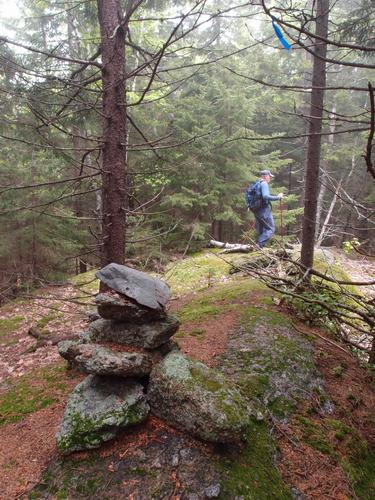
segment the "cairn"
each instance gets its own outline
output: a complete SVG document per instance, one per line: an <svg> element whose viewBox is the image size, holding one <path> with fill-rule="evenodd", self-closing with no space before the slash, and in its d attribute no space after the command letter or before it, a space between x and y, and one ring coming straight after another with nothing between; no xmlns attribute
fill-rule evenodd
<svg viewBox="0 0 375 500"><path fill-rule="evenodd" d="M108 292L97 294L96 301L100 318L92 322L87 330L81 333L78 340L59 342L59 352L71 365L88 374L87 378L75 387L68 401L60 431L57 435L58 449L64 454L79 450L94 448L111 439L121 430L146 420L150 412L176 428L206 441L226 443L241 440L251 412L247 402L228 379L221 373L187 357L179 351L177 344L171 339L180 326L177 318L168 314L165 308L170 298L170 289L165 283L142 272L116 264L110 264L97 272L97 277L108 287Z"/></svg>
<svg viewBox="0 0 375 500"><path fill-rule="evenodd" d="M108 287L108 292L98 294L95 299L100 318L90 324L88 329L81 333L78 340L60 342L58 347L60 355L69 361L70 365L90 375L75 388L68 401L60 431L57 435L58 447L62 453L96 447L115 436L119 430L144 421L151 410L144 391L151 369L170 351L178 347L170 338L177 332L179 325L178 319L166 313L165 307L170 297L169 287L163 282L144 273L127 267L112 263L100 270L96 275Z"/></svg>

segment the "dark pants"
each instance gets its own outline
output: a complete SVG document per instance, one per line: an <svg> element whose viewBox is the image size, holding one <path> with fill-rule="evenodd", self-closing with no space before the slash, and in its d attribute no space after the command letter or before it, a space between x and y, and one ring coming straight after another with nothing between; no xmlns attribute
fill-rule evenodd
<svg viewBox="0 0 375 500"><path fill-rule="evenodd" d="M256 228L258 235L257 243L259 247L263 248L267 242L273 235L275 232L275 225L272 213L272 209L270 205L269 206L262 208L254 213L255 218L256 222Z"/></svg>

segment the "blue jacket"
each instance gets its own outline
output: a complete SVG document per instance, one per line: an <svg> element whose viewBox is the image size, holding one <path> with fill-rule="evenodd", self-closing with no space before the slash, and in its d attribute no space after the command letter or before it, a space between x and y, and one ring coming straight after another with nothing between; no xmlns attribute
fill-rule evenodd
<svg viewBox="0 0 375 500"><path fill-rule="evenodd" d="M269 186L267 182L262 180L261 183L261 191L262 197L266 206L269 205L271 205L270 201L276 201L280 199L278 195L271 195L270 193Z"/></svg>

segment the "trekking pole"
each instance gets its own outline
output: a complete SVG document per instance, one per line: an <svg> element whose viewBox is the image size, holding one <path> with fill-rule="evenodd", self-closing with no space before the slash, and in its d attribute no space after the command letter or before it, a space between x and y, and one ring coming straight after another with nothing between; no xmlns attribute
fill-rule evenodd
<svg viewBox="0 0 375 500"><path fill-rule="evenodd" d="M282 200L280 197L280 231L282 243L282 247L284 247L284 235L283 218L283 207Z"/></svg>

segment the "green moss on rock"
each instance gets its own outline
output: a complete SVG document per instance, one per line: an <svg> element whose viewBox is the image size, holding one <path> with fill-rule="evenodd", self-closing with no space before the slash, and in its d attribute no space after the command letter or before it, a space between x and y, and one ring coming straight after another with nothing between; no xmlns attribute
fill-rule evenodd
<svg viewBox="0 0 375 500"><path fill-rule="evenodd" d="M200 363L192 360L180 353L173 352L168 355L152 370L148 390L148 397L151 407L151 411L157 416L165 420L177 429L186 431L204 440L215 442L229 442L240 440L249 420L249 405L236 388L223 374Z"/></svg>
<svg viewBox="0 0 375 500"><path fill-rule="evenodd" d="M232 334L227 351L220 359L220 368L236 382L241 392L245 397L257 402L268 409L275 418L284 419L293 413L299 400L304 399L319 387L320 381L317 376L312 357L312 348L309 342L293 332L290 327L290 319L274 311L270 311L261 307L248 306L244 312L240 327Z"/></svg>
<svg viewBox="0 0 375 500"><path fill-rule="evenodd" d="M64 454L78 450L94 448L109 440L115 436L120 428L124 428L141 422L147 418L149 411L149 406L146 401L141 385L131 380L124 381L115 377L107 377L89 376L82 383L78 385L70 396L65 412L61 429L57 436L58 449Z"/></svg>

